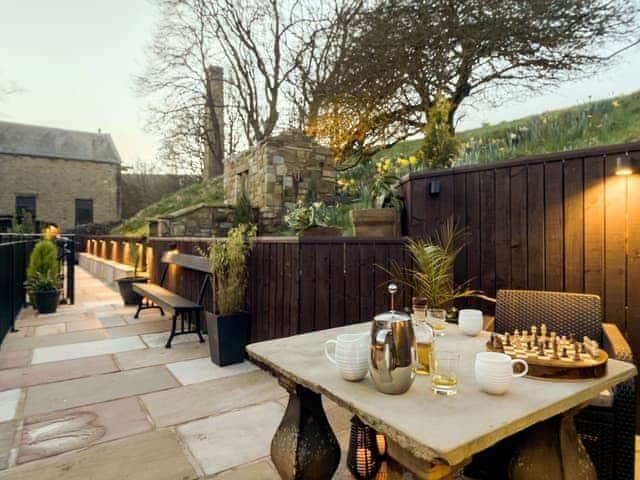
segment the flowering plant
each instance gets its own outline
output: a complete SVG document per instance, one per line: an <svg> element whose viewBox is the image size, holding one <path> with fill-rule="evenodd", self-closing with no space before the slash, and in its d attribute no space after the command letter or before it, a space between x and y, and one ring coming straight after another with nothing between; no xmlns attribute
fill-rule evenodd
<svg viewBox="0 0 640 480"><path fill-rule="evenodd" d="M316 202L306 205L299 201L296 207L288 212L284 219L288 226L298 234L306 229L314 226L325 227L335 225L335 213L333 208L327 206L322 202Z"/></svg>

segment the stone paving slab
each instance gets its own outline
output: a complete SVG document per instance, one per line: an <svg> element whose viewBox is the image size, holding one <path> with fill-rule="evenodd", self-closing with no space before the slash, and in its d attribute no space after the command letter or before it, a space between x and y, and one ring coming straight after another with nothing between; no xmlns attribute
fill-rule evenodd
<svg viewBox="0 0 640 480"><path fill-rule="evenodd" d="M55 382L88 376L118 371L120 370L110 355L102 355L83 359L62 361L58 362L45 363L28 367L4 370L0 370L0 391L15 388Z"/></svg>
<svg viewBox="0 0 640 480"><path fill-rule="evenodd" d="M117 327L127 325L123 318L118 315L112 315L100 319L96 318L90 318L83 320L77 320L66 324L67 331L78 331L94 329Z"/></svg>
<svg viewBox="0 0 640 480"><path fill-rule="evenodd" d="M197 421L178 427L178 432L184 440L191 452L208 476L261 458L269 455L270 443L284 413L283 407L275 401L261 404Z"/></svg>
<svg viewBox="0 0 640 480"><path fill-rule="evenodd" d="M258 370L258 367L247 361L240 363L223 367L218 366L211 361L210 357L196 359L166 364L167 367L183 386L204 381L222 378Z"/></svg>
<svg viewBox="0 0 640 480"><path fill-rule="evenodd" d="M2 345L3 351L30 350L46 347L55 346L62 346L85 342L101 340L108 337L104 330L90 330L86 331L72 332L61 334L35 337L15 338L6 338Z"/></svg>
<svg viewBox="0 0 640 480"><path fill-rule="evenodd" d="M19 402L20 402L22 391L21 389L12 389L0 393L0 423L3 422L9 421L15 418Z"/></svg>
<svg viewBox="0 0 640 480"><path fill-rule="evenodd" d="M24 367L30 364L32 352L29 350L22 350L10 351L0 350L0 370L4 369L8 369Z"/></svg>
<svg viewBox="0 0 640 480"><path fill-rule="evenodd" d="M155 424L159 426L165 426L174 425L248 406L277 399L286 395L285 390L279 386L274 378L262 370L249 373L200 383L165 391L148 394L141 397Z"/></svg>
<svg viewBox="0 0 640 480"><path fill-rule="evenodd" d="M194 480L198 477L183 451L175 433L167 430L149 432L102 444L83 450L24 465L0 472L0 480L50 480L54 479L79 480Z"/></svg>
<svg viewBox="0 0 640 480"><path fill-rule="evenodd" d="M138 336L125 337L77 343L68 345L59 345L47 347L36 348L33 352L32 365L36 364L83 358L119 352L146 348L144 344Z"/></svg>
<svg viewBox="0 0 640 480"><path fill-rule="evenodd" d="M152 428L136 396L123 399L61 411L46 415L29 417L25 420L18 448L17 464L20 464L74 450L144 432Z"/></svg>
<svg viewBox="0 0 640 480"><path fill-rule="evenodd" d="M65 323L57 323L53 324L37 326L35 326L33 336L54 335L61 334L66 332L66 327Z"/></svg>
<svg viewBox="0 0 640 480"><path fill-rule="evenodd" d="M160 333L141 335L142 340L151 348L164 347L168 339L170 331L165 331L167 332ZM183 335L175 337L172 341L172 347L175 345L195 342L199 342L198 334L190 334L188 335ZM204 344L206 344L207 339L207 335L203 334L205 340Z"/></svg>
<svg viewBox="0 0 640 480"><path fill-rule="evenodd" d="M171 326L171 320L166 318L164 319L152 322L147 322L132 325L126 324L122 326L110 328L104 330L107 336L111 338L116 338L134 335L153 334L157 332L163 332L159 335L166 335L167 339L170 332Z"/></svg>
<svg viewBox="0 0 640 480"><path fill-rule="evenodd" d="M17 420L8 422L0 423L0 470L8 469L8 463L17 429L18 424Z"/></svg>
<svg viewBox="0 0 640 480"><path fill-rule="evenodd" d="M258 461L225 471L225 472L209 477L213 480L235 480L239 479L246 480L279 480L281 478L274 467L269 460L265 459Z"/></svg>
<svg viewBox="0 0 640 480"><path fill-rule="evenodd" d="M101 375L31 387L27 388L27 397L24 410L24 416L27 416L102 402L171 388L179 385L164 366L156 366L147 368ZM183 404L179 408L185 408Z"/></svg>
<svg viewBox="0 0 640 480"><path fill-rule="evenodd" d="M209 358L208 343L190 342L182 344L172 344L172 349L166 349L164 346L142 350L137 350L115 353L114 356L117 363L121 370L126 370L187 360L205 357Z"/></svg>

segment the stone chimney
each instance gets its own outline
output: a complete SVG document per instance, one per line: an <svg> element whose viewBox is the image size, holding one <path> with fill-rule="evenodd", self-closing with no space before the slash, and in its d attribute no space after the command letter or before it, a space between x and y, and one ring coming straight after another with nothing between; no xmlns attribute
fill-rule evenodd
<svg viewBox="0 0 640 480"><path fill-rule="evenodd" d="M224 106L223 83L223 68L218 66L209 66L206 72L207 76L208 88L205 109L205 126L206 130L205 147L204 170L203 175L205 179L217 176L223 174L224 144Z"/></svg>

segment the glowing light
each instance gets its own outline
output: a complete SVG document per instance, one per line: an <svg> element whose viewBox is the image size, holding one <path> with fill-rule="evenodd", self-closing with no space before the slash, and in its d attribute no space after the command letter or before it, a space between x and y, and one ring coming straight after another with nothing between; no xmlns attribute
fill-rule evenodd
<svg viewBox="0 0 640 480"><path fill-rule="evenodd" d="M628 152L624 157L620 156L616 158L616 167L615 174L619 176L631 175L633 172L633 168L630 156L629 157Z"/></svg>

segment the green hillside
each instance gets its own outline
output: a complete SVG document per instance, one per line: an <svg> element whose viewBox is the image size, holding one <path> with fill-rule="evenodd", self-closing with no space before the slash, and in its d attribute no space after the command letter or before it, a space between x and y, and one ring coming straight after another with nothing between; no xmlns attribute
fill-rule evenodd
<svg viewBox="0 0 640 480"><path fill-rule="evenodd" d="M157 202L147 207L140 211L134 216L112 230L111 234L118 235L145 235L147 219L163 215L194 205L201 203L205 203L211 205L223 204L223 182L221 176L203 182L190 185L175 192L167 195Z"/></svg>
<svg viewBox="0 0 640 480"><path fill-rule="evenodd" d="M455 165L480 164L532 155L585 148L602 145L640 141L640 91L628 95L579 105L566 109L552 111L490 126L458 132L463 145L463 150ZM135 235L144 233L147 219L201 203L221 204L223 200L222 178L218 177L199 184L193 184L164 197L158 202L144 209L115 229L111 233ZM402 142L378 154L375 159L385 158L408 157L418 150L421 139ZM361 165L344 172L342 176L366 185L366 181L375 170L375 161L365 165ZM346 210L353 207L348 198L339 198Z"/></svg>
<svg viewBox="0 0 640 480"><path fill-rule="evenodd" d="M463 143L463 150L455 165L479 164L531 155L579 149L602 145L640 141L640 91L624 96L586 103L565 109L552 111L490 126L458 132L459 137ZM378 157L408 156L418 150L421 139L403 142L380 153Z"/></svg>

